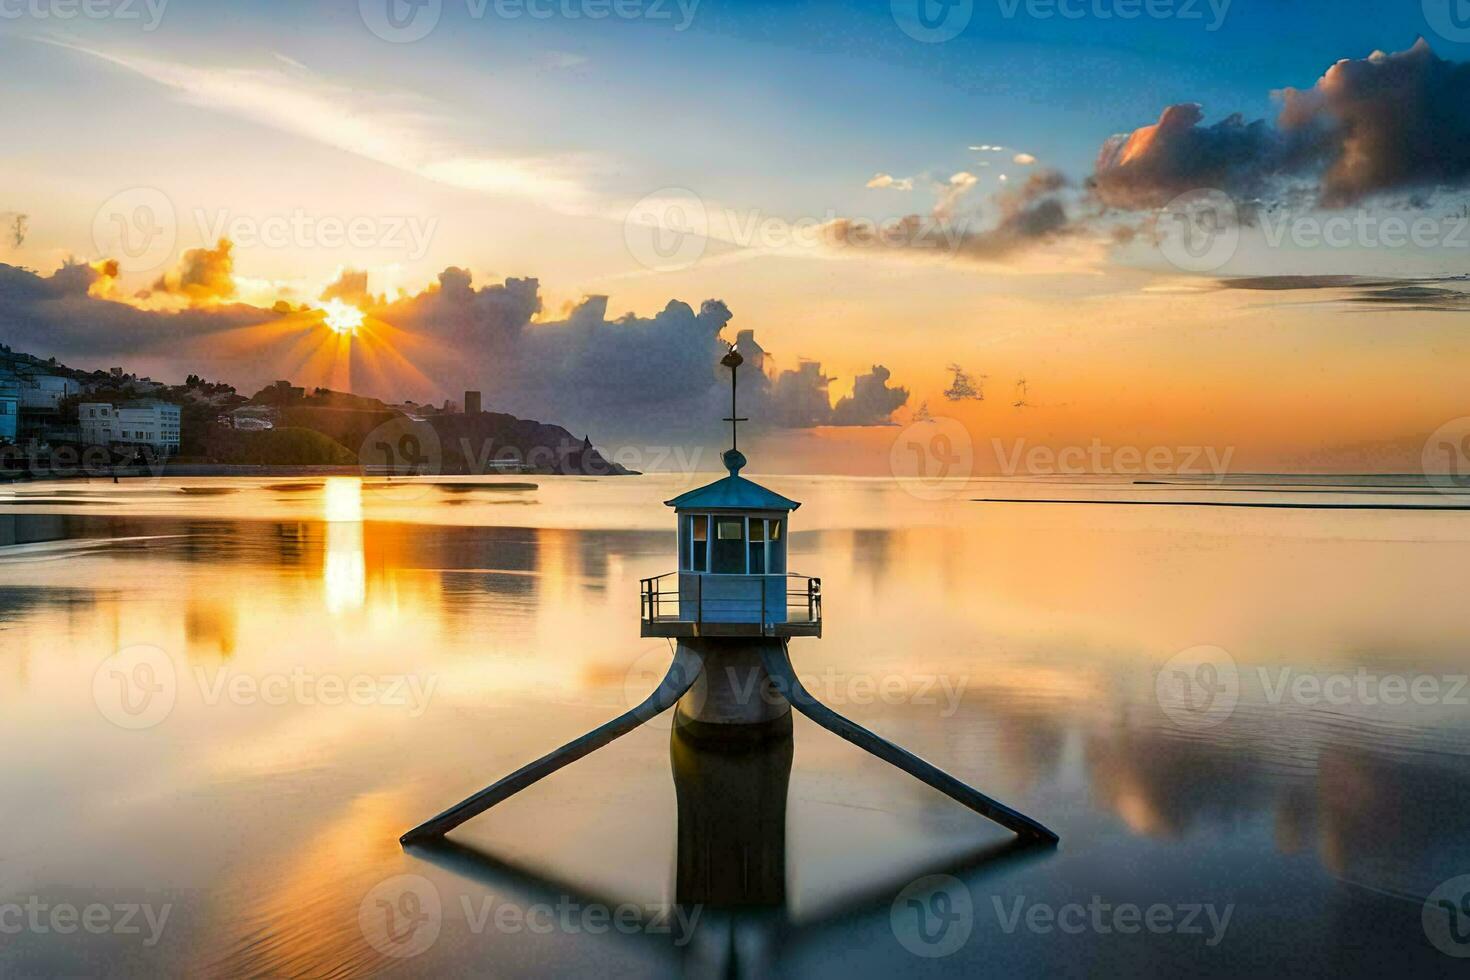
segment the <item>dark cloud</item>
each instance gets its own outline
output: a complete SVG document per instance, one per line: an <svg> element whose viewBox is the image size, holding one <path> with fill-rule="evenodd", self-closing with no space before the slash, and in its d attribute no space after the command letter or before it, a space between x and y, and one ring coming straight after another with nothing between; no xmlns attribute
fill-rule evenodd
<svg viewBox="0 0 1470 980"><path fill-rule="evenodd" d="M161 313L93 296L106 288L116 274L115 264L101 263L96 267L71 262L47 277L22 268L0 264L0 339L15 349L58 359L73 366L91 368L125 363L145 373L159 371L178 355L189 355L188 363L179 363L178 375L204 372L219 378L227 369L239 374L241 363L218 338L241 327L277 320L273 313L243 306L219 306L212 309Z"/></svg>
<svg viewBox="0 0 1470 980"><path fill-rule="evenodd" d="M1162 206L1179 194L1198 188L1217 188L1236 196L1254 196L1262 191L1268 179L1279 174L1284 156L1282 137L1263 119L1247 124L1238 113L1210 126L1202 127L1203 112L1199 104L1177 104L1164 109L1157 123L1106 140L1099 153L1089 187L1103 205L1132 211Z"/></svg>
<svg viewBox="0 0 1470 980"><path fill-rule="evenodd" d="M1338 61L1309 89L1284 88L1275 94L1283 106L1274 124L1263 119L1248 123L1238 114L1204 127L1201 107L1189 103L1166 107L1157 123L1105 141L1088 184L1099 202L1109 207L1140 209L1159 207L1184 191L1213 187L1241 199L1282 196L1304 188L1321 207L1342 207L1379 193L1406 193L1410 204L1421 204L1436 187L1464 187L1470 174L1470 64L1441 60L1422 38L1408 51Z"/></svg>
<svg viewBox="0 0 1470 980"><path fill-rule="evenodd" d="M1387 311L1470 312L1470 279L1458 277L1435 277L1420 279L1394 279L1348 275L1281 275L1277 276L1245 277L1221 280L1218 285L1227 289L1285 292L1302 292L1323 291L1328 293L1327 299L1362 309L1375 309Z"/></svg>
<svg viewBox="0 0 1470 980"><path fill-rule="evenodd" d="M1052 242L1081 230L1084 225L1072 219L1060 194L1067 186L1067 179L1058 171L1043 168L1030 174L1019 186L998 191L989 199L995 215L987 220L983 213L963 214L958 211L956 198L952 194L944 196L930 216L912 214L879 227L870 222L844 218L828 223L823 229L829 245L845 249L862 249L906 255L926 255L941 259L953 257L980 262L1002 262L1041 244ZM959 185L967 191L974 181Z"/></svg>
<svg viewBox="0 0 1470 980"><path fill-rule="evenodd" d="M1441 60L1421 37L1410 50L1392 54L1376 52L1367 59L1338 61L1310 90L1284 89L1279 93L1283 106L1277 125L1299 146L1298 159L1323 162L1328 166L1322 178L1322 204L1337 207L1380 192L1463 184L1470 173L1470 64Z"/></svg>
<svg viewBox="0 0 1470 980"><path fill-rule="evenodd" d="M106 298L116 267L68 265L48 277L0 263L0 339L14 347L87 369L120 365L167 380L195 372L251 391L282 377L304 385L349 383L355 392L392 401L457 399L466 388L484 391L485 408L565 424L579 430L670 438L708 433L711 419L728 414L727 376L719 366L732 313L722 301L706 299L697 310L676 299L651 316L609 316L607 296L587 296L560 319L546 319L537 279L516 277L478 287L465 269L447 268L429 289L386 305L372 306L345 363L333 363L338 346L327 343L318 313L204 301L225 292L216 274L229 248L192 252L167 279L168 293L200 299L181 309L150 310ZM815 362L767 375L767 356L748 329L737 338L755 370L742 370L741 409L757 427L884 424L908 396L880 366L857 379L853 394L831 407L826 377ZM322 295L354 302L367 298L366 278L350 270Z"/></svg>
<svg viewBox="0 0 1470 980"><path fill-rule="evenodd" d="M891 372L882 365L873 365L871 372L855 377L852 395L839 399L832 411L830 424L841 426L866 426L886 424L891 420L892 414L905 404L910 396L907 388L889 387Z"/></svg>

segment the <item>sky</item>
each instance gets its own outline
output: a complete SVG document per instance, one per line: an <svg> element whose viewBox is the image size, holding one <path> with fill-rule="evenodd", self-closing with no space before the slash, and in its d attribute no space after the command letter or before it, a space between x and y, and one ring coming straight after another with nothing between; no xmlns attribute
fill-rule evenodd
<svg viewBox="0 0 1470 980"><path fill-rule="evenodd" d="M903 440L951 433L976 473L1052 465L1014 448L1158 451L1176 462L1206 446L1239 471L1418 471L1433 434L1464 417L1470 201L1470 27L1456 0L1315 3L1262 0L922 0L843 4L714 0L476 0L0 0L0 133L0 342L84 368L118 365L170 382L194 372L252 391L277 378L423 402L483 389L486 407L564 424L605 444L717 443L726 395L715 364L724 343L746 336L749 412L765 469L887 473L902 470Z"/></svg>

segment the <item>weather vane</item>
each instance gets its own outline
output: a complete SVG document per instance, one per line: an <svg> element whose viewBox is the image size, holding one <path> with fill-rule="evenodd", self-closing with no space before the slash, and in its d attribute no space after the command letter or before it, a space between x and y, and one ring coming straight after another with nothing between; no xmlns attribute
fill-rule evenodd
<svg viewBox="0 0 1470 980"><path fill-rule="evenodd" d="M730 369L731 387L731 416L722 420L731 422L732 428L732 451L738 452L738 423L750 420L744 417L739 417L736 405L737 395L738 368L744 361L735 344L731 344L727 353L722 359L720 363Z"/></svg>

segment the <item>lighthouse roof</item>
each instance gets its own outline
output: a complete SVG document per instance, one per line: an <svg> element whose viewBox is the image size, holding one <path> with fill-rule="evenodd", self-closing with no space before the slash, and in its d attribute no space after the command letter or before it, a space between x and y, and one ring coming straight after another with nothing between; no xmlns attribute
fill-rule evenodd
<svg viewBox="0 0 1470 980"><path fill-rule="evenodd" d="M664 503L677 509L779 510L790 511L800 508L800 504L752 481L736 475L731 475L699 488L686 492Z"/></svg>
<svg viewBox="0 0 1470 980"><path fill-rule="evenodd" d="M722 457L731 474L710 484L688 491L664 503L677 509L707 509L751 511L760 510L775 510L792 511L800 507L799 503L739 475L739 470L745 463L745 456L731 449Z"/></svg>

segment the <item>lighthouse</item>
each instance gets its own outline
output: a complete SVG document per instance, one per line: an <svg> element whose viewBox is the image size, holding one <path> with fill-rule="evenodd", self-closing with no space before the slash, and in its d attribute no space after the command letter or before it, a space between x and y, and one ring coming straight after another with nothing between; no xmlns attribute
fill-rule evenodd
<svg viewBox="0 0 1470 980"><path fill-rule="evenodd" d="M720 362L731 374L731 447L721 455L727 475L664 502L674 510L677 540L677 569L640 582L640 634L646 637L667 637L676 641L670 669L654 691L639 706L510 774L401 836L403 846L430 842L536 782L573 763L673 707L677 734L705 742L735 742L790 735L792 708L820 726L902 770L1030 842L1052 844L1059 839L1053 831L821 704L803 687L790 658L791 639L822 636L822 581L787 571L789 521L801 504L740 475L747 462L739 447L738 384L742 355L732 346Z"/></svg>

